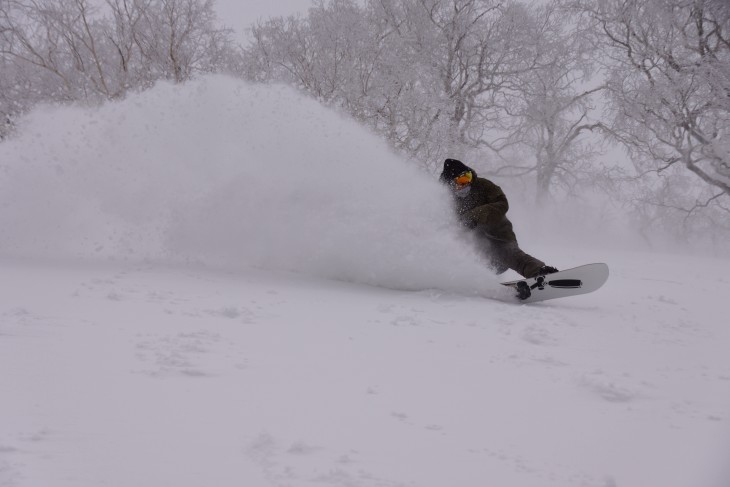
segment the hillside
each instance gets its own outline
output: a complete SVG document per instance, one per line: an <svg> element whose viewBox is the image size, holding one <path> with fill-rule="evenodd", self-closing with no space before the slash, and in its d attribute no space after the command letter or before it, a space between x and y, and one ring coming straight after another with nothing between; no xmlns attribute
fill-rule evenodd
<svg viewBox="0 0 730 487"><path fill-rule="evenodd" d="M729 265L699 258L615 253L606 255L614 272L604 290L590 295L528 306L434 291L405 292L266 271L228 273L150 265L76 265L3 262L0 355L1 378L0 481L9 486L307 486L311 485L372 486L514 485L519 486L719 486L727 462L730 361L727 354L728 330L719 313L721 300L730 293ZM667 272L667 260L682 272Z"/></svg>
<svg viewBox="0 0 730 487"><path fill-rule="evenodd" d="M724 303L730 293L730 260L628 249L623 242L594 234L567 246L560 239L536 238L540 222L521 219L517 226L524 248L561 268L602 260L610 266L611 278L598 293L528 306L513 302L454 225L448 198L434 178L392 154L382 142L356 124L283 87L256 87L216 76L182 86L160 85L148 92L97 108L42 108L23 121L19 135L0 145L0 389L0 485L16 487L391 486L435 487L496 485L522 487L727 486L730 443L730 338ZM580 234L582 222L565 217L550 228ZM529 215L517 201L516 215Z"/></svg>

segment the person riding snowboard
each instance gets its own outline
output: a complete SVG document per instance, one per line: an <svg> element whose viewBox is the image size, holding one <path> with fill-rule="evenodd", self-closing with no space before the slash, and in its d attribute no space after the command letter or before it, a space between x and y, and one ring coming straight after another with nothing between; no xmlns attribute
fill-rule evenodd
<svg viewBox="0 0 730 487"><path fill-rule="evenodd" d="M511 222L506 216L509 207L507 198L499 186L487 179L478 177L474 170L456 159L446 159L439 181L449 186L453 194L456 212L461 223L475 233L480 250L486 255L497 274L501 274L508 269L512 269L526 278L558 272L556 268L547 265L542 261L520 250Z"/></svg>

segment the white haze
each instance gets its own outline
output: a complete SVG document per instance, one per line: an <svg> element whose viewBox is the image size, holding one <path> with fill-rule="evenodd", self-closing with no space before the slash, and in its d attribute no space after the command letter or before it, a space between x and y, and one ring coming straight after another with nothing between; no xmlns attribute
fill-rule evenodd
<svg viewBox="0 0 730 487"><path fill-rule="evenodd" d="M44 107L33 112L21 123L18 135L0 146L0 254L50 258L151 260L161 262L194 262L228 269L254 266L403 289L439 289L496 293L496 281L454 225L448 196L432 175L424 174L393 154L383 142L354 122L283 86L256 86L218 75L179 86L161 84L151 90L101 107Z"/></svg>

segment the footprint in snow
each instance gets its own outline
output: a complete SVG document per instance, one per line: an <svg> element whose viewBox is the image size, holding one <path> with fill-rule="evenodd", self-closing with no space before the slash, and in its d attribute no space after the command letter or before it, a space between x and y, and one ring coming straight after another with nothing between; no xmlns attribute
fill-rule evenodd
<svg viewBox="0 0 730 487"><path fill-rule="evenodd" d="M544 328L532 325L529 325L522 333L521 337L524 341L534 345L551 345L555 344L557 340L555 338L549 331Z"/></svg>
<svg viewBox="0 0 730 487"><path fill-rule="evenodd" d="M140 371L141 373L155 377L174 375L180 375L188 377L206 377L214 375L205 370L201 364L204 356L222 340L219 334L204 331L180 334L175 335L156 337L152 339L137 342L137 358L143 362L148 363L149 367Z"/></svg>
<svg viewBox="0 0 730 487"><path fill-rule="evenodd" d="M597 395L604 400L613 403L627 403L632 401L638 397L638 393L634 390L611 381L592 377L585 377L580 381L580 385L585 389Z"/></svg>
<svg viewBox="0 0 730 487"><path fill-rule="evenodd" d="M267 433L262 433L252 441L246 451L248 456L260 469L269 482L273 485L291 485L295 481L301 481L310 484L326 484L347 486L366 485L394 486L399 484L379 479L370 473L362 470L353 456L359 453L354 450L343 452L335 452L320 446L314 446L300 440L294 442L287 446ZM361 479L367 479L369 483L361 484Z"/></svg>

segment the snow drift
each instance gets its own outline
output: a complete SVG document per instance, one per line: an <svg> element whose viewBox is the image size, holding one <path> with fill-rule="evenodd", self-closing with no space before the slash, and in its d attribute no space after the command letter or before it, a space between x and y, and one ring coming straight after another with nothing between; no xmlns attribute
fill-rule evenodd
<svg viewBox="0 0 730 487"><path fill-rule="evenodd" d="M394 155L383 142L353 121L285 87L252 85L219 75L178 86L163 83L146 92L100 107L43 107L25 118L16 137L0 145L0 254L87 259L146 259L161 262L196 262L230 269L255 266L398 288L417 289L436 287L458 291L477 290L483 293L495 287L494 280L455 226L448 197L432 175L426 174Z"/></svg>

